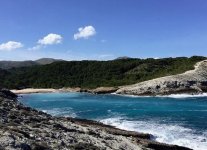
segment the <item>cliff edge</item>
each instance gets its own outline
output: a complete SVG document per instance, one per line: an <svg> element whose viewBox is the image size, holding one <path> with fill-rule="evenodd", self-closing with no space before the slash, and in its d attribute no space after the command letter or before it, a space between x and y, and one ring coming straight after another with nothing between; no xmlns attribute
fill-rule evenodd
<svg viewBox="0 0 207 150"><path fill-rule="evenodd" d="M207 92L207 59L203 61L199 62L195 65L195 69L193 70L188 71L182 74L175 75L158 78L151 80L127 86L124 86L120 88L120 89L115 92L118 94L126 94L130 95L149 96L161 95L178 94L182 93L193 94L197 94Z"/></svg>

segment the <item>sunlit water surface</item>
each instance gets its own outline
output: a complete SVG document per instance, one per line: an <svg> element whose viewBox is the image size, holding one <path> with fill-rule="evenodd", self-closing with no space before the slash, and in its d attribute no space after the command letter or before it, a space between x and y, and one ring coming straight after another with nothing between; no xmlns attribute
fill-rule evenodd
<svg viewBox="0 0 207 150"><path fill-rule="evenodd" d="M171 144L175 144L192 148L196 150L207 150L207 95L199 96L176 95L169 97L130 97L114 95L95 95L84 93L42 93L40 94L26 94L19 100L24 104L43 111L55 116L66 116L90 119L100 121L106 124L112 125L122 129L130 130L147 133L151 133L156 141L163 142Z"/></svg>

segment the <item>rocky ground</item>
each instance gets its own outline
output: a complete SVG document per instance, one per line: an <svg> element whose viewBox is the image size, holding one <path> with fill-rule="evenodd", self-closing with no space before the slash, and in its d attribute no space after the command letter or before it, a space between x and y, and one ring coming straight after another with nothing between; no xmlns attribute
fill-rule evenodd
<svg viewBox="0 0 207 150"><path fill-rule="evenodd" d="M28 150L68 150L70 149L85 150L148 150L152 149L159 150L188 150L188 148L180 147L179 146L163 144L156 142L150 140L151 135L128 131L118 129L98 122L80 119L69 118L59 117L53 117L47 114L25 106L18 102L16 95L6 90L0 90L0 150L11 150L15 149Z"/></svg>
<svg viewBox="0 0 207 150"><path fill-rule="evenodd" d="M184 72L186 73L170 76L168 76L151 80L139 83L133 85L125 86L116 91L117 94L123 94L136 95L147 96L152 95L150 96L161 95L178 94L183 93L194 94L198 94L202 93L207 92L207 60L206 60L196 64L195 69L190 71Z"/></svg>

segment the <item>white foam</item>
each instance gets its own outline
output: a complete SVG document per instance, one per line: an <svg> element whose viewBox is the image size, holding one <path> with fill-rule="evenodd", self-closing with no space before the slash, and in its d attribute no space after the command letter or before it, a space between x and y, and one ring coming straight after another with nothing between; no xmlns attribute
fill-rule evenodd
<svg viewBox="0 0 207 150"><path fill-rule="evenodd" d="M138 97L155 97L153 96L143 96L135 95L123 94L111 93L111 95L113 95L125 97L137 98Z"/></svg>
<svg viewBox="0 0 207 150"><path fill-rule="evenodd" d="M72 108L67 107L65 108L55 108L44 110L42 111L44 112L52 115L53 116L59 116L70 117L74 118L78 116L76 114L72 109Z"/></svg>
<svg viewBox="0 0 207 150"><path fill-rule="evenodd" d="M192 98L196 97L194 98L201 97L207 97L207 93L204 93L200 94L194 94L196 95L188 94L173 94L166 96L157 96L160 97L164 97L177 98Z"/></svg>
<svg viewBox="0 0 207 150"><path fill-rule="evenodd" d="M119 117L116 118L112 118L106 119L101 120L102 123L110 125L126 130L148 133L152 134L155 138L156 141L165 143L178 145L187 147L191 148L195 150L203 150L207 149L207 131L202 135L198 135L194 133L191 129L187 128L177 125L161 124L157 122L151 121L129 121Z"/></svg>
<svg viewBox="0 0 207 150"><path fill-rule="evenodd" d="M128 97L134 98L141 97L145 98L143 97L162 97L177 98L192 98L203 97L207 97L207 93L197 94L176 94L164 95L150 96L145 96L131 95L124 95L113 93L110 94L119 96Z"/></svg>

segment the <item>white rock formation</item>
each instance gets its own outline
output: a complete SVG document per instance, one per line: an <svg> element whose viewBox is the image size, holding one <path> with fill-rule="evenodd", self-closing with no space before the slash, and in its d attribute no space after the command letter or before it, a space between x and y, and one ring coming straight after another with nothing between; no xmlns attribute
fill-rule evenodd
<svg viewBox="0 0 207 150"><path fill-rule="evenodd" d="M205 60L200 62L195 65L195 69L193 70L188 71L182 74L175 75L158 78L152 80L146 81L139 83L133 85L125 86L116 91L117 94L140 95L162 95L175 94L182 93L195 94L200 93L207 92L207 60Z"/></svg>

